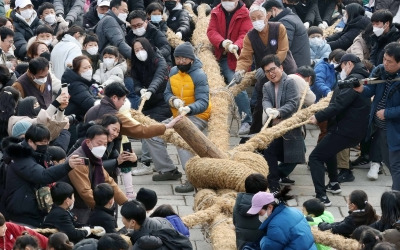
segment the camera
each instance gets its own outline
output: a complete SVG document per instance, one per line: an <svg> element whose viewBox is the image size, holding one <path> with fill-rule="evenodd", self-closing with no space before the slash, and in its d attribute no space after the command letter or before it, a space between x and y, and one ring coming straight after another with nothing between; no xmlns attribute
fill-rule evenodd
<svg viewBox="0 0 400 250"><path fill-rule="evenodd" d="M356 78L349 78L351 79L344 80L340 80L338 81L338 85L339 89L350 88L356 88L360 86L361 84L360 85L360 80Z"/></svg>
<svg viewBox="0 0 400 250"><path fill-rule="evenodd" d="M70 114L72 115L65 116L68 118L70 126L73 125L77 125L79 122L77 119L75 114Z"/></svg>

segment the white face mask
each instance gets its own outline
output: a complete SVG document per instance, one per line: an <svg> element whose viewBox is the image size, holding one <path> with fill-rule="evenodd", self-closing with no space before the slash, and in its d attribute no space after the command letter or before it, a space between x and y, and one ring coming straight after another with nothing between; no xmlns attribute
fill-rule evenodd
<svg viewBox="0 0 400 250"><path fill-rule="evenodd" d="M96 46L97 47L91 47L86 50L90 55L96 55L98 53L98 49L100 49Z"/></svg>
<svg viewBox="0 0 400 250"><path fill-rule="evenodd" d="M143 50L141 50L136 53L135 54L137 58L141 61L146 61L148 56L147 51Z"/></svg>
<svg viewBox="0 0 400 250"><path fill-rule="evenodd" d="M37 78L33 80L33 81L39 85L42 85L46 83L47 81L47 77L43 77L45 78Z"/></svg>
<svg viewBox="0 0 400 250"><path fill-rule="evenodd" d="M235 2L225 1L221 1L221 4L224 9L228 12L230 12L234 10L236 6L235 7Z"/></svg>
<svg viewBox="0 0 400 250"><path fill-rule="evenodd" d="M93 147L91 150L92 154L97 158L101 159L103 156L106 150L106 147L104 146L96 146L98 147Z"/></svg>
<svg viewBox="0 0 400 250"><path fill-rule="evenodd" d="M104 58L103 61L104 64L109 71L115 64L115 59L109 58Z"/></svg>
<svg viewBox="0 0 400 250"><path fill-rule="evenodd" d="M140 27L142 28L132 29L132 31L133 33L138 36L143 36L145 34L146 30L144 27Z"/></svg>
<svg viewBox="0 0 400 250"><path fill-rule="evenodd" d="M98 18L101 19L106 15L104 14L98 13Z"/></svg>
<svg viewBox="0 0 400 250"><path fill-rule="evenodd" d="M259 215L259 220L262 224L268 217L267 213L266 212L263 216Z"/></svg>
<svg viewBox="0 0 400 250"><path fill-rule="evenodd" d="M332 64L335 69L339 64L331 62L330 64Z"/></svg>
<svg viewBox="0 0 400 250"><path fill-rule="evenodd" d="M258 20L253 22L252 23L252 24L254 28L255 29L259 32L260 32L264 29L265 25L265 24L264 20Z"/></svg>
<svg viewBox="0 0 400 250"><path fill-rule="evenodd" d="M381 28L377 27L373 27L373 33L378 37L382 35L384 31L384 27L379 27Z"/></svg>
<svg viewBox="0 0 400 250"><path fill-rule="evenodd" d="M345 24L347 24L348 19L347 16L343 16L342 19Z"/></svg>
<svg viewBox="0 0 400 250"><path fill-rule="evenodd" d="M50 40L38 40L44 43L48 46L52 43L52 39L48 39Z"/></svg>
<svg viewBox="0 0 400 250"><path fill-rule="evenodd" d="M10 9L10 4L6 4L5 6L4 4L5 12L8 12Z"/></svg>
<svg viewBox="0 0 400 250"><path fill-rule="evenodd" d="M126 22L126 21L128 14L126 13L120 13L119 12L118 17L121 21Z"/></svg>
<svg viewBox="0 0 400 250"><path fill-rule="evenodd" d="M72 210L74 206L74 202L71 202L73 203L69 206L69 210Z"/></svg>
<svg viewBox="0 0 400 250"><path fill-rule="evenodd" d="M22 11L21 10L20 14L25 20L26 18L26 20L31 18L34 11L33 9L27 9Z"/></svg>
<svg viewBox="0 0 400 250"><path fill-rule="evenodd" d="M309 38L310 47L311 46L313 46L320 47L324 45L324 39L319 37L315 37L313 38Z"/></svg>
<svg viewBox="0 0 400 250"><path fill-rule="evenodd" d="M56 18L55 15L51 14L50 14L46 16L45 15L44 21L51 25L52 25L56 22Z"/></svg>
<svg viewBox="0 0 400 250"><path fill-rule="evenodd" d="M86 71L82 73L81 72L81 77L89 81L92 79L92 75L93 73L92 69L90 69Z"/></svg>
<svg viewBox="0 0 400 250"><path fill-rule="evenodd" d="M347 75L344 69L342 69L342 71L340 73L340 78L343 80L345 80L347 76Z"/></svg>

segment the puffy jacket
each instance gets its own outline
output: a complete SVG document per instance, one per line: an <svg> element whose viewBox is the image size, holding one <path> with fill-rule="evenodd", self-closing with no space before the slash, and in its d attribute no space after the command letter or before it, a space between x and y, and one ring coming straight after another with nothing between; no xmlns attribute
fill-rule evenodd
<svg viewBox="0 0 400 250"><path fill-rule="evenodd" d="M15 10L14 9L11 13L11 18L13 21L14 31L15 33L14 38L15 54L19 59L24 60L26 55L27 49L27 43L31 37L35 36L35 33L37 28L41 23L37 16L35 11L34 14L35 16L33 22L29 25L24 21L19 18L16 14L17 14Z"/></svg>
<svg viewBox="0 0 400 250"><path fill-rule="evenodd" d="M51 53L51 62L53 66L53 70L55 75L58 79L61 79L63 75L67 68L67 65L71 65L74 58L82 55L82 45L72 36L68 34L65 34L60 42L56 44Z"/></svg>
<svg viewBox="0 0 400 250"><path fill-rule="evenodd" d="M12 162L7 171L7 180L4 194L2 197L2 203L4 203L6 211L6 218L15 222L18 222L30 225L39 228L46 214L38 209L38 204L36 198L35 191L39 188L57 181L68 174L71 169L67 163L47 168L37 163L37 155L28 144L25 140L19 144L12 144L5 149L7 155L11 156Z"/></svg>
<svg viewBox="0 0 400 250"><path fill-rule="evenodd" d="M324 21L329 25L331 25L332 17L333 13L334 13L336 5L336 0L318 0L318 7L320 16L322 21Z"/></svg>
<svg viewBox="0 0 400 250"><path fill-rule="evenodd" d="M362 37L362 34L359 34L354 40L352 45L346 50L346 53L351 53L357 56L361 61L365 59L368 60L370 57L370 51L365 41Z"/></svg>
<svg viewBox="0 0 400 250"><path fill-rule="evenodd" d="M245 193L238 193L235 204L233 210L233 223L235 227L236 237L236 243L237 249L242 249L245 243L250 242L258 242L261 238L264 232L258 229L261 224L259 220L258 216L248 214L247 211L251 208L251 204L252 198L255 194Z"/></svg>
<svg viewBox="0 0 400 250"><path fill-rule="evenodd" d="M5 232L5 236L4 237L0 237L0 245L3 246L2 249L13 249L14 244L17 238L17 237L21 236L24 232L28 232L30 236L31 235L34 236L38 239L39 247L42 249L47 249L47 246L48 240L46 237L39 233L29 228L10 222L6 222L5 224L7 228Z"/></svg>
<svg viewBox="0 0 400 250"><path fill-rule="evenodd" d="M326 40L331 47L332 51L339 48L345 50L347 50L352 44L354 40L365 28L370 23L370 19L368 17L364 16L357 16L348 22L342 31L338 33L332 35L326 38Z"/></svg>
<svg viewBox="0 0 400 250"><path fill-rule="evenodd" d="M92 212L91 213L88 222L89 226L93 227L96 226L101 226L105 229L106 233L116 233L116 223L114 215L114 211L113 209L109 209L102 206L96 206Z"/></svg>
<svg viewBox="0 0 400 250"><path fill-rule="evenodd" d="M127 68L127 64L125 60L116 64L114 67L109 70L107 70L104 64L105 63L100 63L100 67L96 71L93 76L93 79L104 86L106 86L111 83L115 81L119 81L119 82L123 83L125 72L126 74Z"/></svg>
<svg viewBox="0 0 400 250"><path fill-rule="evenodd" d="M69 83L68 90L70 96L69 104L66 109L65 112L66 115L75 114L78 120L82 121L84 116L89 109L94 105L95 99L93 95L89 90L90 85L93 83L89 81L82 77L71 69L67 68L65 72L62 77L62 83Z"/></svg>
<svg viewBox="0 0 400 250"><path fill-rule="evenodd" d="M319 11L318 5L318 1L316 0L302 0L296 5L287 5L287 7L290 7L295 14L297 14L302 21L303 23L308 22L309 22L311 26L315 25L316 26L321 23L322 23L321 17Z"/></svg>
<svg viewBox="0 0 400 250"><path fill-rule="evenodd" d="M260 241L260 246L262 250L272 249L276 250L283 249L304 249L302 250L310 249L317 250L312 233L309 225L301 212L295 208L288 207L282 204L275 208L269 217L261 225L259 229L264 231L265 234Z"/></svg>
<svg viewBox="0 0 400 250"><path fill-rule="evenodd" d="M186 41L190 41L193 32L194 26L193 28L192 23L190 15L188 11L184 9L177 9L171 11L169 16L167 20L167 25L174 33L181 32L182 34L182 40Z"/></svg>
<svg viewBox="0 0 400 250"><path fill-rule="evenodd" d="M318 226L319 223L324 222L330 223L334 223L334 218L331 212L327 211L323 211L325 212L321 215L317 217L311 217L307 216L306 218L310 226ZM318 250L331 250L331 247L320 244L316 244Z"/></svg>
<svg viewBox="0 0 400 250"><path fill-rule="evenodd" d="M120 53L127 59L131 59L132 48L125 42L126 31L126 27L125 22L121 21L110 9L105 15L98 23L95 30L96 34L99 39L99 54L103 51L106 46L111 45L117 47Z"/></svg>
<svg viewBox="0 0 400 250"><path fill-rule="evenodd" d="M227 13L223 8L221 4L220 4L212 10L209 25L207 31L207 35L214 48L214 53L218 61L223 55L225 50L222 46L222 42L226 39L230 40L239 47L239 54L243 46L243 40L248 31L253 28L251 21L249 17L249 12L244 4L238 9L234 12L232 16L227 31L226 17ZM236 64L237 60L234 54L228 52L227 54L228 65L231 70L236 70Z"/></svg>
<svg viewBox="0 0 400 250"><path fill-rule="evenodd" d="M385 111L384 115L386 123L387 140L390 151L400 150L400 126L398 125L400 122L400 81L395 81L397 82L392 82L387 98ZM382 98L385 88L385 82L380 84L366 85L364 87L363 95L370 98L370 97L374 96L370 112L369 121L368 136L371 136L371 126L373 122L374 115L376 111L378 103ZM371 77L376 77L379 79L386 79L388 76L384 69L384 67L381 63L381 65L377 66L371 74ZM398 73L392 79L400 77L400 73Z"/></svg>
<svg viewBox="0 0 400 250"><path fill-rule="evenodd" d="M392 25L388 33L383 34L377 38L375 34L372 37L372 45L370 61L376 66L383 63L384 47L391 42L394 42L400 39L400 24L392 24Z"/></svg>
<svg viewBox="0 0 400 250"><path fill-rule="evenodd" d="M311 90L313 91L316 96L316 102L318 102L320 98L327 96L327 94L335 88L337 81L335 70L333 65L329 63L327 58L324 58L318 62L316 65L314 69L314 70L316 74L316 78L315 83L311 86Z"/></svg>
<svg viewBox="0 0 400 250"><path fill-rule="evenodd" d="M331 47L327 44L325 40L323 46L317 47L319 46L311 45L310 46L310 52L311 60L315 63L313 64L317 64L321 59L328 58L330 53L331 53Z"/></svg>
<svg viewBox="0 0 400 250"><path fill-rule="evenodd" d="M198 58L196 58L188 72L184 73L178 70L176 66L171 69L170 76L167 86L164 93L164 98L165 102L170 103L172 114L173 112L174 117L178 115L178 110L171 105L170 101L172 97L176 97L184 101L186 106L190 107L191 111L188 115L195 115L200 118L207 121L210 117L211 109L210 97L209 88L207 77L205 73L202 69L202 64Z"/></svg>
<svg viewBox="0 0 400 250"><path fill-rule="evenodd" d="M172 216L167 216L166 218L173 226L176 230L187 237L190 237L190 233L188 227L186 226L178 215L170 215Z"/></svg>
<svg viewBox="0 0 400 250"><path fill-rule="evenodd" d="M307 32L305 28L303 23L297 15L292 12L290 8L286 8L275 17L270 19L269 21L278 22L282 23L285 26L289 43L289 48L298 67L310 65L310 47Z"/></svg>
<svg viewBox="0 0 400 250"><path fill-rule="evenodd" d="M68 21L72 26L72 24L76 24L80 26L82 26L82 20L83 8L85 4L85 0L54 0L53 2L55 9L56 15L60 15L59 14L63 15L65 20Z"/></svg>
<svg viewBox="0 0 400 250"><path fill-rule="evenodd" d="M97 9L96 11L97 5L97 1L93 1L90 5L88 12L83 15L83 26L85 29L89 29L94 27L100 20L100 19L98 16Z"/></svg>

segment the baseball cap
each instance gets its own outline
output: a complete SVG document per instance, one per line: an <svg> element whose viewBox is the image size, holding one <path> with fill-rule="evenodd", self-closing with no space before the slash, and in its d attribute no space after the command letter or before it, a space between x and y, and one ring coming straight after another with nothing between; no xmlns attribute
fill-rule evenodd
<svg viewBox="0 0 400 250"><path fill-rule="evenodd" d="M31 5L33 5L31 1L29 0L16 0L15 2L15 6L16 8L20 7L18 8L23 8L30 4Z"/></svg>
<svg viewBox="0 0 400 250"><path fill-rule="evenodd" d="M97 0L97 6L100 6L98 7L103 6L108 6L109 8L110 4L110 0Z"/></svg>
<svg viewBox="0 0 400 250"><path fill-rule="evenodd" d="M350 61L354 63L354 64L358 63L362 62L361 61L356 55L351 53L348 53L342 56L338 66L335 69L340 72L341 70L341 65L343 62L347 62Z"/></svg>
<svg viewBox="0 0 400 250"><path fill-rule="evenodd" d="M271 203L275 201L274 195L270 193L266 192L259 192L253 196L252 200L252 204L251 208L246 212L249 214L256 214L261 210L263 206Z"/></svg>

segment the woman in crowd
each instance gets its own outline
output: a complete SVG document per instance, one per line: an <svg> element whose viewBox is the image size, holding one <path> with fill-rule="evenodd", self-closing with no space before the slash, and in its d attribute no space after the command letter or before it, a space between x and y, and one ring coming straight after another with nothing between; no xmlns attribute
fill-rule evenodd
<svg viewBox="0 0 400 250"><path fill-rule="evenodd" d="M382 194L381 199L381 208L382 214L379 220L370 225L372 227L382 232L386 230L386 229L390 229L393 228L394 223L400 219L400 192L395 190L391 190L393 191L387 191Z"/></svg>
<svg viewBox="0 0 400 250"><path fill-rule="evenodd" d="M42 53L47 52L49 52L49 50L47 46L44 42L36 41L32 43L28 49L27 53L27 57L29 60L35 58L39 57Z"/></svg>

